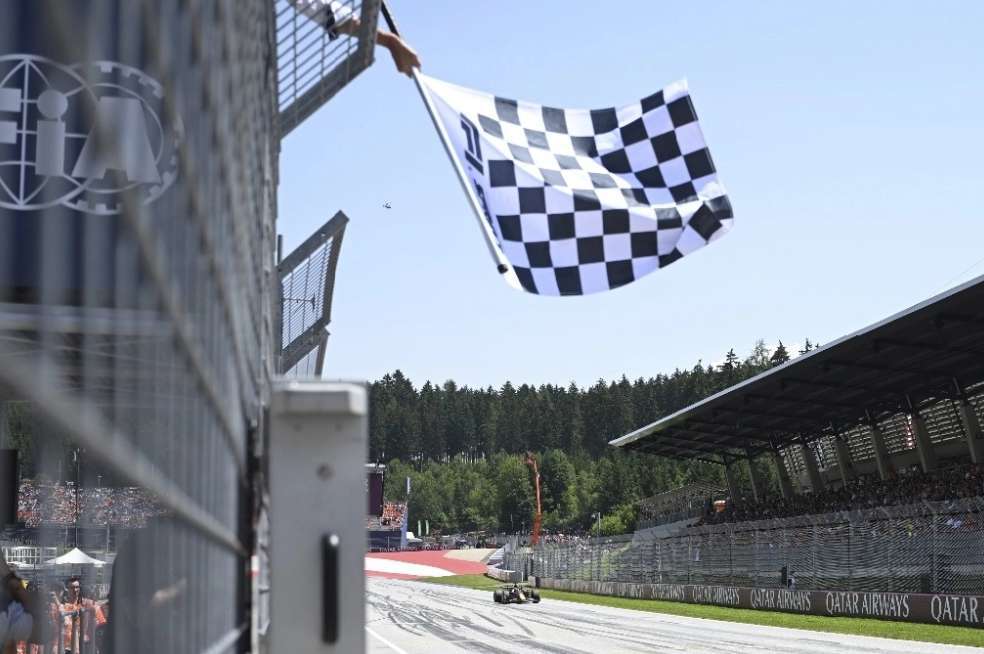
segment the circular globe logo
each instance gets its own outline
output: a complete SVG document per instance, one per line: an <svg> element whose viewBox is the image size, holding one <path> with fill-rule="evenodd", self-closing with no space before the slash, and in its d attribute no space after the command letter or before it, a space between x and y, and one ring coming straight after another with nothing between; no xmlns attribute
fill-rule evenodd
<svg viewBox="0 0 984 654"><path fill-rule="evenodd" d="M140 70L110 61L68 66L34 55L0 55L0 208L31 211L60 205L88 213L109 214L119 213L121 193L136 192L142 204L153 202L175 182L178 168L177 153L184 132L180 119L165 121L163 86Z"/></svg>

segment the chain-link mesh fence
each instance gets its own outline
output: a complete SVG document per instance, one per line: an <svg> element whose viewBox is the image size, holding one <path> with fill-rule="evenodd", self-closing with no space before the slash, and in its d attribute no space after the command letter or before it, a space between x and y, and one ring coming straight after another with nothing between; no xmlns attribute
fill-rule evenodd
<svg viewBox="0 0 984 654"><path fill-rule="evenodd" d="M984 497L946 502L929 502L854 512L687 528L670 537L654 537L645 531L619 537L575 539L559 543L544 542L533 548L508 548L502 568L514 570L532 569L533 574L544 578L586 581L774 587L791 584L800 589L895 592L972 593L984 588Z"/></svg>
<svg viewBox="0 0 984 654"><path fill-rule="evenodd" d="M343 87L372 63L380 0L275 0L274 4L279 122L280 134L285 136L329 100Z"/></svg>
<svg viewBox="0 0 984 654"><path fill-rule="evenodd" d="M340 210L310 237L278 264L278 272L281 288L281 346L279 372L289 377L321 376L323 370L337 266L348 217Z"/></svg>
<svg viewBox="0 0 984 654"><path fill-rule="evenodd" d="M63 651L218 652L249 648L249 555L251 551L255 456L274 360L273 302L277 292L274 264L275 188L279 147L273 13L270 1L90 0L83 2L6 2L0 34L0 449L17 451L20 493L5 474L0 492L18 497L17 518L0 533L0 544L24 556L12 562L21 576L40 586L44 603L66 615L92 615L79 636L47 634L47 645ZM56 560L78 547L87 556ZM78 592L66 580L75 574L83 578Z"/></svg>

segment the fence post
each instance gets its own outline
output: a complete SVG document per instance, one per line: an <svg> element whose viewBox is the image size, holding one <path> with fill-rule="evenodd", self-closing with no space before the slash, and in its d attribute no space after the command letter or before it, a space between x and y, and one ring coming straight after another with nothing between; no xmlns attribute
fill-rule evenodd
<svg viewBox="0 0 984 654"><path fill-rule="evenodd" d="M692 583L692 567L693 547L692 536L688 535L687 539L688 547L688 552L686 566L687 564L687 582L688 584Z"/></svg>
<svg viewBox="0 0 984 654"><path fill-rule="evenodd" d="M811 547L812 551L812 565L813 563L812 577L813 581L812 586L814 588L818 588L817 580L818 576L817 553L818 527L816 523L811 525L812 537L811 541L812 541Z"/></svg>
<svg viewBox="0 0 984 654"><path fill-rule="evenodd" d="M931 509L932 531L931 543L932 551L932 561L931 592L935 593L939 592L939 584L938 545L937 541L938 537L938 522L935 510Z"/></svg>
<svg viewBox="0 0 984 654"><path fill-rule="evenodd" d="M730 585L735 586L734 569L734 533L733 529L730 525L727 529L726 534L728 538L729 564L730 572L729 577L730 581Z"/></svg>
<svg viewBox="0 0 984 654"><path fill-rule="evenodd" d="M852 546L854 527L853 516L849 516L848 543L847 541L848 577L848 590L853 590L853 571L854 563L852 553Z"/></svg>

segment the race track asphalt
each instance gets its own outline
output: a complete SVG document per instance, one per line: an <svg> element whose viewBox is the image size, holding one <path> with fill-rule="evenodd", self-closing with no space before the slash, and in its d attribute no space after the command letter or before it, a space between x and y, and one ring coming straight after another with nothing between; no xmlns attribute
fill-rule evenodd
<svg viewBox="0 0 984 654"><path fill-rule="evenodd" d="M690 618L545 599L539 604L495 605L489 592L410 581L367 577L367 652L374 654L424 654L466 652L477 654L505 654L543 652L551 654L569 654L639 652L681 652L694 653L779 652L821 654L934 654L955 653L982 654L983 649L825 633Z"/></svg>

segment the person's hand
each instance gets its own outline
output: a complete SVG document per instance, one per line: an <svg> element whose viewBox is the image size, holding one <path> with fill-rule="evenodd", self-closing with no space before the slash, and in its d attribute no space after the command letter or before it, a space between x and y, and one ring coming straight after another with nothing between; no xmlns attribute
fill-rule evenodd
<svg viewBox="0 0 984 654"><path fill-rule="evenodd" d="M418 54L407 43L397 36L391 35L387 46L391 53L395 65L398 71L408 76L412 76L412 72L413 68L421 68L421 63Z"/></svg>

